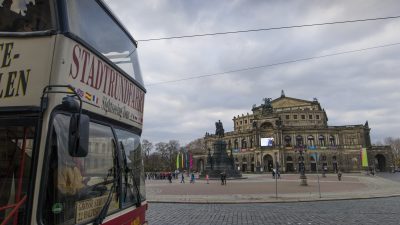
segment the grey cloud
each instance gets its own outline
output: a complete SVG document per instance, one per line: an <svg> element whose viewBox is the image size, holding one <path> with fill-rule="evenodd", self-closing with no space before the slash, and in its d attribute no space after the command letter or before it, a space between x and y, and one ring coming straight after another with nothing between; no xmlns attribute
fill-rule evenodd
<svg viewBox="0 0 400 225"><path fill-rule="evenodd" d="M400 66L398 53L400 46L384 48L284 65L155 86L149 86L145 104L144 127L143 138L147 138L154 142L177 139L184 143L202 136L206 132L213 132L215 120L222 119L226 131L233 130L232 117L240 114L250 112L252 104L260 105L264 97L276 98L280 96L280 90L284 89L287 96L309 100L316 96L327 111L330 125L363 124L367 119L370 123L373 140L381 140L387 136L399 136L400 118L396 114L400 109L395 102L400 101L399 76ZM140 43L138 50L145 84L184 78L191 75L200 75L321 55L396 42L400 38L399 19L390 20L262 32ZM117 14L136 39L260 28L398 15L400 11L400 3L396 1L235 1L161 1L156 0L135 2L129 0L113 1L107 0L110 6Z"/></svg>

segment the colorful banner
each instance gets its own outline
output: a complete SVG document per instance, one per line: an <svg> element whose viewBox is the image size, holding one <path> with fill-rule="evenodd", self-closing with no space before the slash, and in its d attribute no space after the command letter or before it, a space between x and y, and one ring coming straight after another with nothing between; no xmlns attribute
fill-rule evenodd
<svg viewBox="0 0 400 225"><path fill-rule="evenodd" d="M191 153L189 156L189 168L192 169L193 164L193 160L192 155Z"/></svg>
<svg viewBox="0 0 400 225"><path fill-rule="evenodd" d="M368 167L368 161L366 148L362 148L361 153L362 167Z"/></svg>
<svg viewBox="0 0 400 225"><path fill-rule="evenodd" d="M185 168L188 169L189 167L188 162L189 164L188 155L189 154L187 151L185 154Z"/></svg>
<svg viewBox="0 0 400 225"><path fill-rule="evenodd" d="M184 153L181 153L181 167L183 170L184 166Z"/></svg>
<svg viewBox="0 0 400 225"><path fill-rule="evenodd" d="M180 169L179 168L180 163L179 162L180 155L178 152L176 162L176 169Z"/></svg>

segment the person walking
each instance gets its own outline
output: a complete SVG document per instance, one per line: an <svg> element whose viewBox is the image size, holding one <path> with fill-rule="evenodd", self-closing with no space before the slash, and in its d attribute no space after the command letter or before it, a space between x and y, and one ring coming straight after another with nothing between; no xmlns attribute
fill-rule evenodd
<svg viewBox="0 0 400 225"><path fill-rule="evenodd" d="M194 173L191 173L191 178L190 183L194 184L195 182L195 177Z"/></svg>
<svg viewBox="0 0 400 225"><path fill-rule="evenodd" d="M169 183L172 183L172 174L170 173L169 172L168 177Z"/></svg>
<svg viewBox="0 0 400 225"><path fill-rule="evenodd" d="M185 183L184 178L184 172L182 172L181 175L181 179L180 183Z"/></svg>
<svg viewBox="0 0 400 225"><path fill-rule="evenodd" d="M223 174L223 182L225 186L226 184L226 178L227 176L225 171Z"/></svg>
<svg viewBox="0 0 400 225"><path fill-rule="evenodd" d="M342 174L340 170L339 169L337 176L338 176L338 180L341 181Z"/></svg>
<svg viewBox="0 0 400 225"><path fill-rule="evenodd" d="M209 176L210 175L206 174L205 179L206 179L206 183L209 184Z"/></svg>
<svg viewBox="0 0 400 225"><path fill-rule="evenodd" d="M224 175L222 171L220 175L221 177L220 176L221 181L221 185L224 185Z"/></svg>

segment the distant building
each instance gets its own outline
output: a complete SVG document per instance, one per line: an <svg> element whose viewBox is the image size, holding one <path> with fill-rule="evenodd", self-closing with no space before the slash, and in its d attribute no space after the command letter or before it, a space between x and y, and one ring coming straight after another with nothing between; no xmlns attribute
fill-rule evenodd
<svg viewBox="0 0 400 225"><path fill-rule="evenodd" d="M361 149L366 147L368 158L369 168L374 168L378 171L389 171L392 164L391 150L389 146L371 146L370 129L368 123L355 125L328 126L328 116L316 98L312 101L303 100L290 97L286 97L282 90L281 96L273 100L265 97L264 103L259 106L253 105L252 114L240 115L233 117L234 131L226 132L223 138L227 144L228 154L232 154L237 168L244 172L270 172L277 162L281 172L297 172L302 158L299 152L303 151L303 156L306 172L315 172L326 166L329 172L337 172L339 169L344 172L353 172L367 169L361 165ZM206 149L203 153L194 156L196 170L203 171L207 158L208 150L212 151L214 141L218 138L213 134L206 133L204 138Z"/></svg>

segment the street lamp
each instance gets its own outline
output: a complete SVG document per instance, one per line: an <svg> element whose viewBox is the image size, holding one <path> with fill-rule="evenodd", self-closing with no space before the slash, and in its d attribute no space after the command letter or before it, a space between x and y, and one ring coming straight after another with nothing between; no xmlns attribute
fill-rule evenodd
<svg viewBox="0 0 400 225"><path fill-rule="evenodd" d="M301 160L300 163L300 169L299 167L301 183L299 184L302 186L307 186L307 178L305 174L304 156L303 156L306 151L307 151L306 146L302 145L300 145L295 147L295 152L299 152Z"/></svg>

